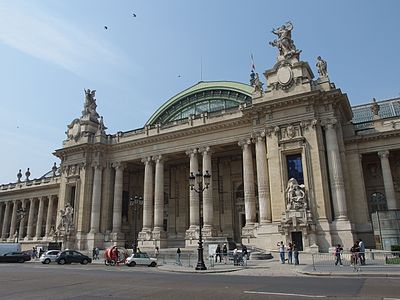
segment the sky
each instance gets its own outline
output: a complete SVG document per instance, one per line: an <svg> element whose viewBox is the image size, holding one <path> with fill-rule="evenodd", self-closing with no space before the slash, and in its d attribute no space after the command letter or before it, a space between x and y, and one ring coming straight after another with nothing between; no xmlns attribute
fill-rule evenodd
<svg viewBox="0 0 400 300"><path fill-rule="evenodd" d="M74 0L63 1L45 0L0 0L0 184L14 182L19 169L24 173L29 166L32 178L38 178L50 170L55 161L58 165L60 160L51 153L61 148L67 126L72 120L81 116L84 100L84 89L96 90L97 113L103 115L107 134L141 128L161 105L176 94L200 81L226 80L248 83L251 66L250 54L253 54L257 73L274 67L278 50L267 43L276 38L270 31L290 20L293 24L292 37L297 48L302 50L300 59L308 62L316 76L316 57L320 55L327 61L330 80L349 97L351 105L370 103L373 97L379 100L400 97L399 57L400 1L334 0L280 1L254 0L250 1L228 0L149 0L145 1Z"/></svg>

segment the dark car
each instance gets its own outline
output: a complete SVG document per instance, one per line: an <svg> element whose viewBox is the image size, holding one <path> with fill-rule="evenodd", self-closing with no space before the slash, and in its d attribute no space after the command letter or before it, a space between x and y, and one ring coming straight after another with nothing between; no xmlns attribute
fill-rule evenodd
<svg viewBox="0 0 400 300"><path fill-rule="evenodd" d="M91 263L92 259L86 255L74 250L65 250L59 254L55 260L57 263L63 265L63 264L78 263L84 264Z"/></svg>
<svg viewBox="0 0 400 300"><path fill-rule="evenodd" d="M26 261L30 261L31 259L30 255L27 254L22 252L9 252L11 253L7 253L1 256L0 257L0 262L9 263L23 263Z"/></svg>

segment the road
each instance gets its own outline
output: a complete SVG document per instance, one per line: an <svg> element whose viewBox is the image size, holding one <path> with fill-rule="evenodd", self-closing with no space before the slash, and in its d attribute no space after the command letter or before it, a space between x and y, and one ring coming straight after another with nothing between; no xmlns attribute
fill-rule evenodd
<svg viewBox="0 0 400 300"><path fill-rule="evenodd" d="M0 299L27 299L31 300L38 299L122 299L207 299L292 299L366 299L400 299L400 278L346 278L324 277L294 277L232 276L228 274L189 274L162 272L156 268L138 267L133 268L123 267L108 267L101 265L43 265L39 263L27 263L23 264L0 264Z"/></svg>

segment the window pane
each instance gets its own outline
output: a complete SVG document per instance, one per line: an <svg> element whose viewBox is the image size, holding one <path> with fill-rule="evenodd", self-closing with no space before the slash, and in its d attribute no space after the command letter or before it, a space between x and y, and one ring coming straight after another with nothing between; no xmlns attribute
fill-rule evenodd
<svg viewBox="0 0 400 300"><path fill-rule="evenodd" d="M304 184L304 180L303 173L302 165L301 154L296 154L294 155L290 155L286 156L288 172L288 179L293 178L297 180L298 184Z"/></svg>

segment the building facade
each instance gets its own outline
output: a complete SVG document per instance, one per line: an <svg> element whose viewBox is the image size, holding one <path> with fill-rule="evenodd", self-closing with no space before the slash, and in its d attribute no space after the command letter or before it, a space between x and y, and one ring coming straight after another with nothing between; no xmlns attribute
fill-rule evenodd
<svg viewBox="0 0 400 300"><path fill-rule="evenodd" d="M371 216L374 211L400 209L400 100L394 99L351 107L347 96L329 80L325 61L319 57L316 65L319 77L315 79L309 64L300 60L300 51L296 49L290 36L291 24L287 24L276 30L277 39L271 43L279 52L274 66L264 72L266 88L260 81L257 73L252 72L250 85L230 81L200 82L171 98L153 114L143 128L108 135L103 120L96 111L95 91L86 90L83 114L68 125L67 136L62 148L53 152L61 161L60 165L40 179L29 180L29 169L24 179L19 171L18 182L0 185L0 215L1 241L13 242L17 239L27 245L49 242L62 242L66 246L82 250L113 245L130 245L134 243L142 248L197 247L200 222L205 243L216 243L227 241L241 242L263 249L275 249L278 241L294 241L304 251L327 251L330 246L339 243L349 248L355 239L362 238L368 247L375 247ZM211 174L211 184L200 194L190 189L189 174Z"/></svg>

